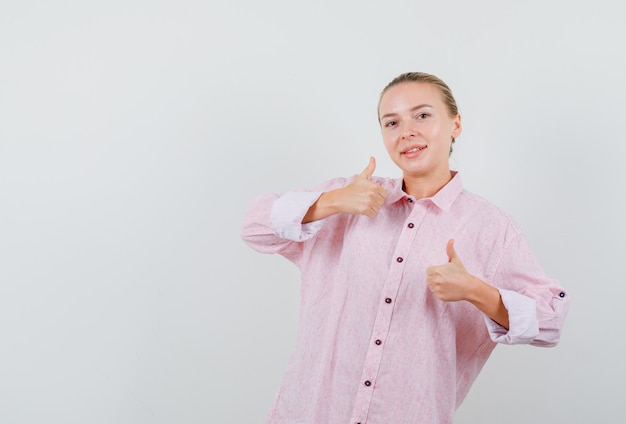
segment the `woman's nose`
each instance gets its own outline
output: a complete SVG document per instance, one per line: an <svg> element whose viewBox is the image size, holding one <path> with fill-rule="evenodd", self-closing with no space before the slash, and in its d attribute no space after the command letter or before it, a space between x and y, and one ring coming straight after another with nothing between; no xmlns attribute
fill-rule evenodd
<svg viewBox="0 0 626 424"><path fill-rule="evenodd" d="M403 139L408 139L413 137L416 135L416 131L414 126L409 124L405 125L403 129L401 134Z"/></svg>

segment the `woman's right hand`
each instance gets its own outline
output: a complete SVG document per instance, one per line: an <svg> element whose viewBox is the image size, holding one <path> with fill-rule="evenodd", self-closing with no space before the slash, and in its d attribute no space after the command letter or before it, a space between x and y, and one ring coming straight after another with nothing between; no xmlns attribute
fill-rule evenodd
<svg viewBox="0 0 626 424"><path fill-rule="evenodd" d="M375 157L371 157L368 166L346 186L340 189L336 190L338 197L337 201L340 205L341 212L352 214L360 214L372 217L379 211L383 204L387 193L383 187L369 180L374 173L376 166Z"/></svg>
<svg viewBox="0 0 626 424"><path fill-rule="evenodd" d="M371 156L368 166L346 186L338 189L323 193L315 203L311 207L301 222L304 223L319 220L338 213L360 214L372 217L378 212L384 203L385 198L387 194L384 188L370 180L376 167L375 158Z"/></svg>

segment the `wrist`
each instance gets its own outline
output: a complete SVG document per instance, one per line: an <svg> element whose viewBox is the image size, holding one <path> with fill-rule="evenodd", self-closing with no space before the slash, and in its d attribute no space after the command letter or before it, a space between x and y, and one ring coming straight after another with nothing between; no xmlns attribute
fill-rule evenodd
<svg viewBox="0 0 626 424"><path fill-rule="evenodd" d="M468 295L468 301L498 324L507 329L509 328L509 321L508 312L503 304L499 290L495 287L473 276L471 277L472 283L472 289L469 290Z"/></svg>
<svg viewBox="0 0 626 424"><path fill-rule="evenodd" d="M493 295L492 290L498 291L492 286L491 286L482 280L472 275L469 275L468 284L468 290L466 294L466 300L473 304L477 306L485 302L485 300L489 295Z"/></svg>
<svg viewBox="0 0 626 424"><path fill-rule="evenodd" d="M337 189L322 193L317 203L317 207L322 211L324 215L328 216L342 212L341 211L340 205L339 201L341 197L337 192L342 189Z"/></svg>
<svg viewBox="0 0 626 424"><path fill-rule="evenodd" d="M305 224L314 221L324 219L339 212L336 205L337 197L334 190L332 191L322 193L315 203L310 207L303 219L301 223Z"/></svg>

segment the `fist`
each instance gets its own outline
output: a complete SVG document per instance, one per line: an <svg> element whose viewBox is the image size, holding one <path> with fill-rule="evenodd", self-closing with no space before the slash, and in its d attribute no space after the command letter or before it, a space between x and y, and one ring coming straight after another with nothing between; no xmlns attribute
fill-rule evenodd
<svg viewBox="0 0 626 424"><path fill-rule="evenodd" d="M432 293L440 300L449 302L463 300L467 300L473 288L473 280L470 274L466 270L454 248L454 240L449 240L446 247L448 259L448 263L436 266L431 266L426 269L426 280Z"/></svg>
<svg viewBox="0 0 626 424"><path fill-rule="evenodd" d="M345 187L341 189L341 208L344 213L360 214L372 217L379 211L383 204L387 193L385 189L378 184L370 181L376 167L375 159L371 156L368 166Z"/></svg>

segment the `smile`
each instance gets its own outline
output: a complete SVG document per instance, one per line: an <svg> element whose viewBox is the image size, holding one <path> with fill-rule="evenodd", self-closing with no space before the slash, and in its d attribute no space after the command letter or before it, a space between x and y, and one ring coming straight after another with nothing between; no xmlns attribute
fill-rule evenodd
<svg viewBox="0 0 626 424"><path fill-rule="evenodd" d="M415 147L401 153L404 154L408 154L417 152L426 148L426 146L422 147Z"/></svg>

